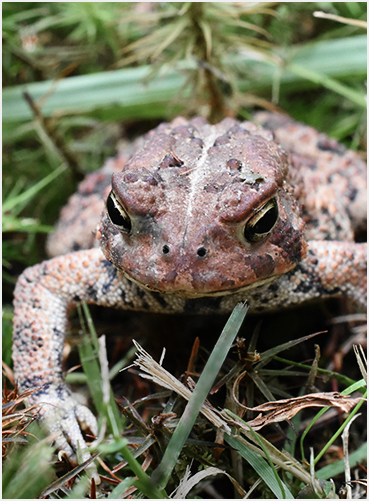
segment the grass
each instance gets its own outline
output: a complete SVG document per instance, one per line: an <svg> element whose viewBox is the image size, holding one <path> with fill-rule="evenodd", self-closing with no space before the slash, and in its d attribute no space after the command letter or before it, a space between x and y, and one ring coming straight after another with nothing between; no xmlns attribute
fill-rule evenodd
<svg viewBox="0 0 369 501"><path fill-rule="evenodd" d="M3 357L10 364L12 290L17 277L24 268L45 258L44 237L53 226L61 207L75 189L80 173L98 169L106 157L115 153L117 144L179 114L190 115L195 112L215 120L227 114L248 119L255 108L281 109L303 122L312 125L356 149L365 149L366 35L362 28L313 17L313 11L322 9L321 3L290 2L277 5L258 5L247 13L244 6L210 3L199 6L190 3L150 4L145 12L136 11L145 5L107 2L48 2L19 4L8 2L3 5L3 230L4 302ZM84 362L85 377L95 394L96 407L112 438L100 445L99 461L113 473L103 486L113 498L137 486L148 497L160 494L150 487L152 452L155 464L161 464L163 453L161 448L178 428L177 417L169 417L173 404L180 416L185 406L177 396L161 401L169 416L158 427L138 417L136 408L151 417L150 408L141 402L132 407L126 405L123 420L109 390L107 400L101 399L100 370ZM179 458L166 485L166 495L174 491L182 477L188 480L210 467L225 470L240 487L245 477L251 479L258 497L296 495L304 484L294 471L278 471L276 450L253 437L225 438L217 450L206 446L210 426L194 412L195 426L185 445L175 447ZM276 352L258 363L248 362L250 378L242 389L250 402L257 395L265 399L296 395L301 380L310 369L310 350L302 348L286 359ZM43 458L56 458L46 442L30 444L29 453L20 446L7 458L4 497L35 497L51 483L52 469L43 470ZM302 320L295 313L263 320L262 332L269 344L259 337L260 353L267 353L271 340L285 336L286 341L321 329L322 310L314 309ZM366 4L362 2L324 2L324 10L340 16L363 20L366 16ZM353 360L348 358L338 376L333 369L317 369L318 385L325 389L323 378L332 378L342 391L350 386ZM316 478L326 479L343 471L342 460L334 456L334 447L329 448L315 467ZM89 488L84 482L72 486L70 478L67 486L56 485L60 496L84 497ZM297 437L289 429L283 446L297 461L301 460ZM219 377L243 367L240 361L227 357ZM363 446L354 431L352 458L363 462ZM95 340L86 346L82 362L100 351ZM316 437L308 433L303 454L310 459L308 448ZM116 463L129 461L116 481ZM256 349L255 335L246 348L250 353ZM229 393L232 382L225 381L220 392ZM330 356L324 353L319 365L328 366ZM229 440L238 450L238 456L228 451ZM247 319L248 335L254 330L253 320ZM299 415L292 419L297 430L302 422ZM325 313L323 323L336 310L337 306ZM340 333L342 341L351 334L348 329ZM324 445L315 446L315 461ZM186 471L191 462L198 473ZM134 441L127 426L136 431ZM219 405L224 409L224 401L220 396ZM228 409L237 413L228 400ZM158 398L153 407L159 411ZM39 471L31 469L40 462ZM24 92L32 97L27 103ZM80 376L71 372L70 379Z"/></svg>
<svg viewBox="0 0 369 501"><path fill-rule="evenodd" d="M158 467L153 474L153 481L158 485L162 487L166 486L183 447L189 435L199 413L220 369L246 315L248 306L240 304L235 308L209 358L190 399L184 411L173 435L165 451L163 458Z"/></svg>
<svg viewBox="0 0 369 501"><path fill-rule="evenodd" d="M127 402L118 408L111 391L104 336L97 338L89 311L84 304L82 317L83 341L79 348L82 365L98 414L100 430L105 430L105 436L100 433L98 441L92 445L91 452L98 455L98 462L103 468L103 492L109 489L111 499L134 492L150 499L164 499L177 489L188 494L204 477L224 474L228 476L237 492L244 497L260 489L260 481L264 483L263 492L279 499L293 499L302 488L309 486L315 489L319 498L326 498L332 487L331 482L322 483L331 473L340 474L345 466L317 467L312 475L305 460L298 460L294 450L276 447L260 433L252 430L245 420L231 410L230 390L235 391L238 373L242 371L261 373L267 361L272 362L275 355L307 340L293 340L260 354L253 362L240 358L238 364L226 359L245 316L248 307L240 304L235 308L199 377L193 392L167 372L138 346L137 366L145 377L152 377L156 384L172 390L172 396L166 397L160 407L168 410L168 405L176 412L169 421L165 410L160 425L142 426L132 412L137 405ZM16 448L16 442L4 465L3 491L8 499L62 494L75 498L85 497L91 488L81 465L53 482L52 461L54 451L46 441L32 441L26 450ZM224 381L218 374L228 376L227 364L238 365L238 371L232 374L232 384L228 386L227 397L221 407L214 408L205 401L217 378L217 392ZM227 451L227 446L238 452L244 478L256 478L247 491L242 485L242 479L235 477L235 471ZM223 449L221 461L206 436L209 432L204 426L204 416L217 438L215 445ZM187 475L177 467L181 463L187 463L190 457L197 465L198 473ZM358 414L362 399L338 430L332 435L331 443L341 433L348 420ZM349 385L341 394L349 394L356 390L364 391L365 379ZM348 458L352 465L364 459L366 452L363 447ZM313 366L302 372L284 370L288 376L307 378ZM189 401L176 417L182 405L178 396L173 408L173 392L183 396ZM143 467L149 457L159 465L153 471ZM31 434L41 435L35 422L29 429ZM17 415L14 407L4 430L11 428L12 415ZM67 486L77 474L83 482ZM321 410L311 422L313 424L322 414ZM43 462L35 472L34 465L39 461ZM126 411L131 408L131 413L120 413L119 408ZM158 419L160 415L154 410L153 418ZM23 412L23 425L26 417ZM164 439L165 447L160 446Z"/></svg>

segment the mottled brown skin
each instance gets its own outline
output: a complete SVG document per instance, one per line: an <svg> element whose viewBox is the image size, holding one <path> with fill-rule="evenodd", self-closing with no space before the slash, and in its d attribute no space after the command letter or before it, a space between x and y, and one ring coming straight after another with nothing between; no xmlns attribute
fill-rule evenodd
<svg viewBox="0 0 369 501"><path fill-rule="evenodd" d="M363 309L366 304L366 244L355 243L355 234L364 228L366 220L366 166L359 156L311 128L298 124L283 116L261 113L255 117L264 127L227 118L213 127L200 117L188 121L179 117L170 124L163 124L132 144L129 156L124 153L107 162L101 170L87 177L63 211L62 217L48 243L49 252L56 257L25 270L19 278L15 291L13 349L14 371L20 390L36 389L28 403L39 405L39 417L50 432L55 433L57 446L75 461L78 444L84 450L83 459L89 458L81 429L87 428L97 434L97 421L88 408L77 403L69 387L65 384L61 365L68 310L83 301L104 306L161 313L213 314L230 312L238 301L247 299L253 312L264 312L330 296L347 296ZM110 216L103 207L107 197ZM112 174L112 194L108 198ZM116 214L124 215L122 224ZM102 249L92 247L99 241ZM97 237L94 244L92 237L94 230ZM102 222L98 223L102 211Z"/></svg>

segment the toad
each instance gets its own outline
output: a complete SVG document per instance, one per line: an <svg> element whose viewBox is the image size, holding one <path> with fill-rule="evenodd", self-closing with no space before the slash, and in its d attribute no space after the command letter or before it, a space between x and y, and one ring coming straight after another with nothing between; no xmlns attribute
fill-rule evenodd
<svg viewBox="0 0 369 501"><path fill-rule="evenodd" d="M213 126L200 116L189 120L180 117L169 123L163 123L106 164L101 170L87 176L62 213L61 219L48 244L49 252L56 257L25 270L18 280L15 291L13 357L15 374L20 390L37 389L28 400L30 404L42 403L38 416L50 432L55 433L57 446L75 460L78 444L84 452L83 459L89 457L81 430L88 428L96 435L97 423L91 411L76 400L63 378L62 357L68 310L82 301L110 307L161 313L210 314L230 312L239 300L247 300L251 311L258 313L278 309L329 296L347 296L362 309L366 305L366 244L355 242L355 235L366 226L366 166L358 155L313 129L299 124L284 116L262 112L255 117L257 125L228 118Z"/></svg>

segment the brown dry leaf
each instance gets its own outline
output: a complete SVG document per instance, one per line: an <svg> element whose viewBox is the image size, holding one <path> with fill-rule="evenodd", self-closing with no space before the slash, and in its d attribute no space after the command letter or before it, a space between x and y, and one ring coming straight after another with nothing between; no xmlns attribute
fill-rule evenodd
<svg viewBox="0 0 369 501"><path fill-rule="evenodd" d="M275 401L262 404L256 407L249 408L237 402L243 409L260 412L270 412L264 416L260 414L253 420L246 423L256 431L269 424L283 421L291 419L300 411L305 408L312 407L335 407L339 409L343 412L347 413L356 405L361 401L361 398L352 398L342 395L337 392L328 392L324 393L316 393L294 398Z"/></svg>

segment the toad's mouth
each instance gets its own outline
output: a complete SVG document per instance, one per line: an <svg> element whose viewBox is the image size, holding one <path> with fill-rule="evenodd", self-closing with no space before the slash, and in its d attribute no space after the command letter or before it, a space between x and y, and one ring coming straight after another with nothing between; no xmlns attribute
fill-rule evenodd
<svg viewBox="0 0 369 501"><path fill-rule="evenodd" d="M215 288L212 290L200 290L194 290L193 288L175 287L161 287L141 282L127 273L128 272L123 272L126 278L141 288L156 293L181 297L188 299L193 299L205 297L214 297L232 295L241 292L256 288L269 283L279 278L281 274L265 278L249 284L224 288Z"/></svg>

